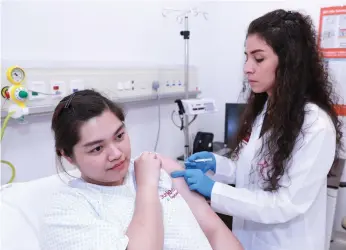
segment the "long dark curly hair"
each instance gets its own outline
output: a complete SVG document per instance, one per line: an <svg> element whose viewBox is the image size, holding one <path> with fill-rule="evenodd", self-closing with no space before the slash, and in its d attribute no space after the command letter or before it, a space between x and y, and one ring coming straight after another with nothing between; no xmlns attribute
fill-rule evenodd
<svg viewBox="0 0 346 250"><path fill-rule="evenodd" d="M271 130L264 142L265 150L264 155L269 157L271 165L265 173L261 172L265 184L264 191L275 191L280 187L279 181L286 171L285 162L290 159L293 150L298 136L302 130L305 115L304 106L309 102L316 104L330 116L336 129L337 156L342 146L341 137L342 139L341 123L333 106L337 101L337 96L333 91L333 87L323 63L322 57L318 49L315 29L310 17L297 12L279 9L268 13L252 21L248 28L247 35L258 35L272 48L279 58L279 62L276 72L276 81L269 101L267 93L250 93L248 99L247 106L244 112L239 131L235 139L230 145L231 151L230 155L233 160L237 159L243 145L242 140L247 137L251 130L256 117L261 113L267 100L269 104L267 111L269 123L267 130Z"/></svg>

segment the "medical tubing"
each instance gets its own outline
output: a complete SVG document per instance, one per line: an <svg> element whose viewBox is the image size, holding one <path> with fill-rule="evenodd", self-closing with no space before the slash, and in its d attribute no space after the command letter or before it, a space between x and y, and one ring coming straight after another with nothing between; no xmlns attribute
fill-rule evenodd
<svg viewBox="0 0 346 250"><path fill-rule="evenodd" d="M1 129L1 141L2 141L4 134L4 132L7 126L7 124L12 115L16 112L15 111L11 111L13 112L8 113L5 119Z"/></svg>
<svg viewBox="0 0 346 250"><path fill-rule="evenodd" d="M6 128L9 120L11 117L15 112L16 111L13 111L8 113L1 128L1 143L4 135L4 133ZM13 182L15 178L16 174L16 171L14 165L8 161L2 160L1 159L1 163L8 165L11 169L12 171L12 175L10 179L7 183L8 184Z"/></svg>
<svg viewBox="0 0 346 250"><path fill-rule="evenodd" d="M12 171L12 175L10 179L7 183L8 184L13 182L15 178L16 174L16 172L15 168L13 164L7 161L3 160L1 160L1 163L6 164L10 167Z"/></svg>

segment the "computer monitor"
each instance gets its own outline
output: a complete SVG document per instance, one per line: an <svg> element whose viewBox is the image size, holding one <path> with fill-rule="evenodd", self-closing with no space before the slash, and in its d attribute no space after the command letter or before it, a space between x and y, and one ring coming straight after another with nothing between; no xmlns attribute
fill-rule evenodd
<svg viewBox="0 0 346 250"><path fill-rule="evenodd" d="M244 112L246 105L247 104L241 103L226 103L225 110L225 125L224 142L227 146L228 145L230 141L234 139L239 128L239 125L242 113Z"/></svg>

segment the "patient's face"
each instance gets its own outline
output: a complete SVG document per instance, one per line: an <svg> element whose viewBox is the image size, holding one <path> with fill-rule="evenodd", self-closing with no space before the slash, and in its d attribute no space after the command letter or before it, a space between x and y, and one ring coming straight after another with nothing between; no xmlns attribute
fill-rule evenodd
<svg viewBox="0 0 346 250"><path fill-rule="evenodd" d="M83 179L91 183L110 186L111 185L121 185L128 170L131 157L131 152L130 141L124 125L112 112L107 110L103 112L100 116L91 119L81 126L79 133L80 133L80 141L75 146L73 151L74 151L73 163L80 169Z"/></svg>

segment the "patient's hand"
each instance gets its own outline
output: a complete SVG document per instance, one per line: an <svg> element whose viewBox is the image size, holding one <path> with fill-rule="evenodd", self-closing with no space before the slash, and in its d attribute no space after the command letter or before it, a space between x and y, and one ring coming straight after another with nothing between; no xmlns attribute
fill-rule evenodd
<svg viewBox="0 0 346 250"><path fill-rule="evenodd" d="M134 163L134 169L136 177L136 182L138 186L138 187L143 186L148 186L157 187L159 182L161 165L161 161L157 155L149 152L143 152L140 157L137 158Z"/></svg>

